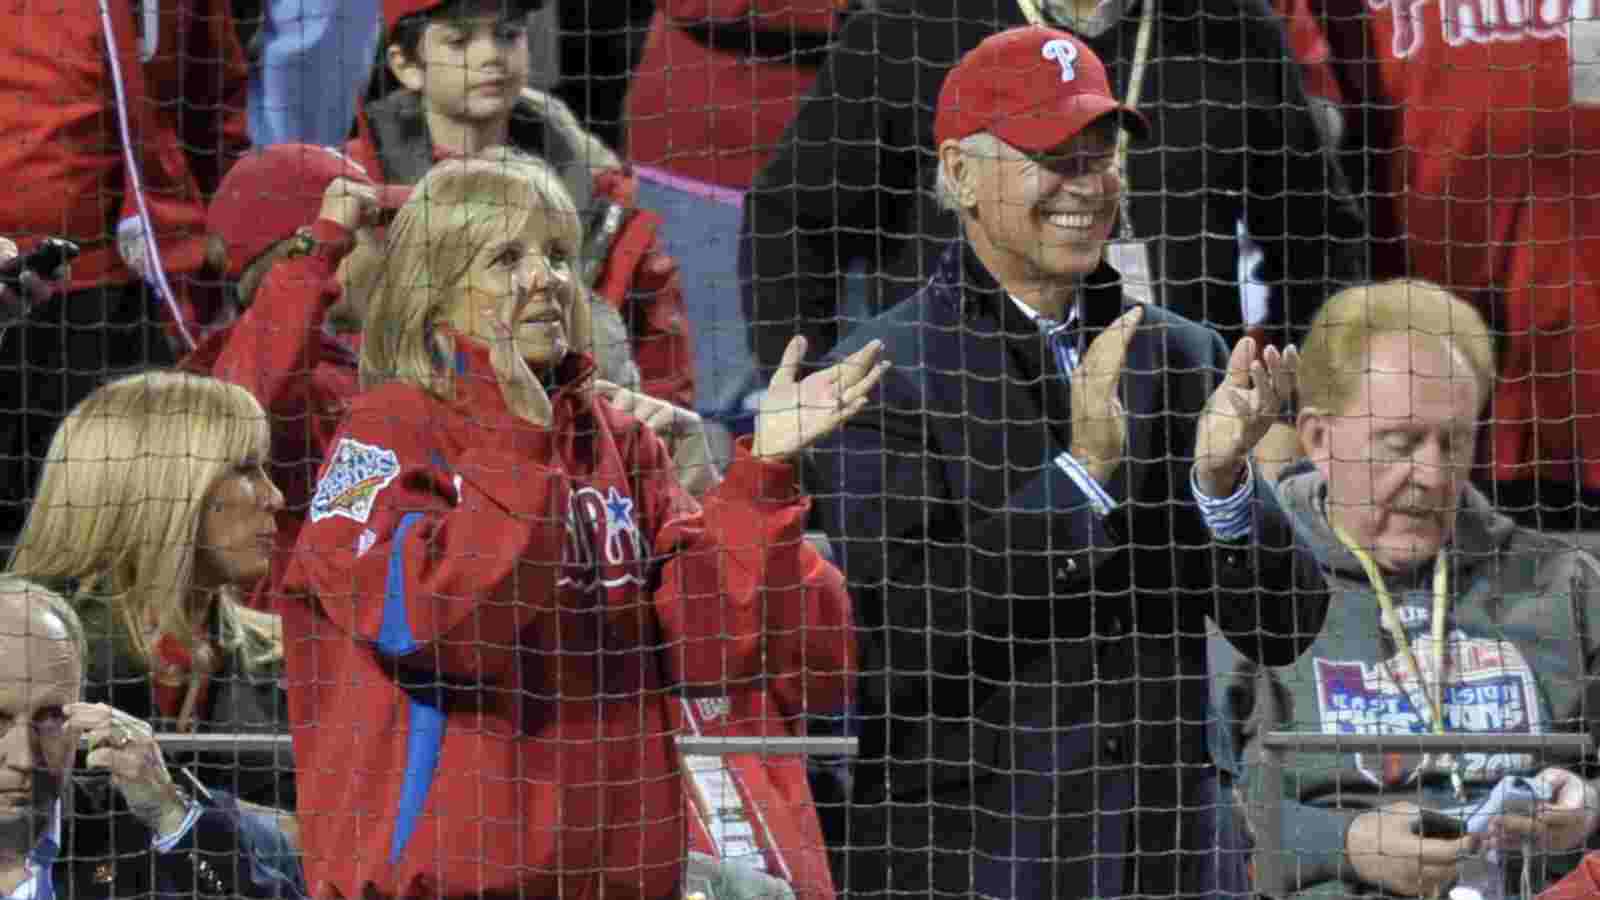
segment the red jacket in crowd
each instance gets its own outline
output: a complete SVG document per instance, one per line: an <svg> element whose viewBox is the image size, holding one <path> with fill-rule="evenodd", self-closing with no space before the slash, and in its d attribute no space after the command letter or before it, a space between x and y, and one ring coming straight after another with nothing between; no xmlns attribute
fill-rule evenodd
<svg viewBox="0 0 1600 900"><path fill-rule="evenodd" d="M839 0L667 0L658 4L640 60L631 78L625 105L627 156L631 161L743 191L772 154L817 75L823 51L836 24Z"/></svg>
<svg viewBox="0 0 1600 900"><path fill-rule="evenodd" d="M1559 882L1539 894L1537 900L1600 900L1600 852L1590 852L1583 858L1578 867Z"/></svg>
<svg viewBox="0 0 1600 900"><path fill-rule="evenodd" d="M1321 23L1338 86L1329 99L1347 104L1344 120L1354 148L1365 150L1372 217L1374 275L1428 278L1472 300L1504 340L1487 449L1493 477L1504 480L1540 478L1600 488L1600 368L1590 362L1600 350L1600 173L1591 156L1600 139L1600 38L1584 6L1566 0L1529 4L1504 0L1308 0L1309 21Z"/></svg>
<svg viewBox="0 0 1600 900"><path fill-rule="evenodd" d="M284 589L283 609L306 873L315 894L350 898L520 893L527 896L664 897L679 883L684 852L683 788L673 740L675 688L692 695L782 674L770 636L835 618L808 606L803 523L808 507L789 465L757 461L742 446L725 482L699 505L682 491L661 440L587 390L593 364L571 355L561 369L551 428L536 428L507 411L483 346L459 336L453 402L395 383L356 398L316 489Z"/></svg>
<svg viewBox="0 0 1600 900"><path fill-rule="evenodd" d="M597 203L610 204L618 215L604 224L606 248L593 291L619 310L633 337L633 355L640 369L643 392L684 408L695 409L695 385L693 344L677 262L659 247L660 216L636 206L636 182L627 171L613 170L582 179L584 195L573 198L581 211ZM358 117L357 135L345 149L379 184L414 184L444 153L438 147L417 145L428 140L426 124L413 92L399 91L363 109ZM564 138L563 130L541 116L524 100L512 117L509 143L520 150L541 156L566 173L586 164L573 156L583 151ZM588 226L591 240L596 226Z"/></svg>
<svg viewBox="0 0 1600 900"><path fill-rule="evenodd" d="M59 0L12 13L25 21L0 30L0 134L0 166L10 186L6 203L0 205L0 233L15 238L24 251L44 236L64 236L78 242L84 251L72 266L69 290L132 282L136 277L118 257L115 236L118 221L135 214L135 203L122 152L111 73L97 0ZM248 71L229 3L200 0L147 0L137 13L128 0L109 2L129 104L130 128L163 261L177 291L188 295L186 278L205 266L205 205L230 161L248 146L246 111ZM190 320L207 318L212 311L185 310Z"/></svg>
<svg viewBox="0 0 1600 900"><path fill-rule="evenodd" d="M336 223L320 219L311 226L311 235L322 247L341 248L332 254L317 253L278 261L261 282L251 305L228 327L210 334L183 363L185 368L235 383L249 390L271 418L271 473L286 502L278 518L278 553L270 576L263 585L269 593L281 578L287 558L306 519L313 484L351 400L360 390L356 347L324 330L327 313L343 294L334 272L353 237Z"/></svg>
<svg viewBox="0 0 1600 900"><path fill-rule="evenodd" d="M842 573L808 545L803 551L806 570L806 603L769 621L767 670L773 674L762 682L730 685L723 696L684 698L674 706L674 721L681 733L733 737L802 737L807 713L835 713L848 708L855 665L852 607ZM766 872L789 883L799 900L833 900L835 893L821 828L803 756L746 754L723 757L745 817ZM713 856L728 857L730 848L714 839L716 810L707 808L718 800L697 791L697 775L685 772L691 849Z"/></svg>
<svg viewBox="0 0 1600 900"><path fill-rule="evenodd" d="M360 392L356 350L324 329L327 312L343 295L334 272L352 237L333 223L320 219L311 229L317 244L335 250L278 261L262 282L250 307L227 329L214 333L185 362L185 366L247 387L272 417L272 473L287 502L279 520L279 553L265 593L272 596L306 518L317 471L329 453L351 400ZM674 708L674 725L681 730L741 736L800 736L806 712L833 712L847 707L855 657L850 602L840 572L808 545L802 548L807 601L789 622L780 619L768 638L769 670L779 673L758 683L731 686L720 715L691 724L681 705ZM790 882L800 899L831 900L834 892L821 833L802 758L743 755L729 758L747 805L760 820L768 870ZM690 842L701 852L718 855L701 830L691 828ZM692 783L685 782L685 796L693 803Z"/></svg>

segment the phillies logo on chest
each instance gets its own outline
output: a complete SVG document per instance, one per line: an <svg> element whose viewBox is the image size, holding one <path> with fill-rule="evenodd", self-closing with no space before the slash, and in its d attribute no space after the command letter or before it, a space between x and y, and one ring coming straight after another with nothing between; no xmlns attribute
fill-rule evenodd
<svg viewBox="0 0 1600 900"><path fill-rule="evenodd" d="M570 493L563 553L563 570L557 585L582 591L645 584L646 555L635 512L635 500L612 485L603 493L595 487L583 487Z"/></svg>

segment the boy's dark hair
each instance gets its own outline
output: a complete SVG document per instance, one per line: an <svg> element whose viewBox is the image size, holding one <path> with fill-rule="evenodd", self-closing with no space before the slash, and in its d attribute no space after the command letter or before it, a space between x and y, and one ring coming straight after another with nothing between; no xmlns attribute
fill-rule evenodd
<svg viewBox="0 0 1600 900"><path fill-rule="evenodd" d="M418 60L423 36L428 24L442 20L465 18L483 0L448 0L430 9L402 17L382 37L378 44L374 75L370 80L366 98L367 102L376 102L401 86L389 68L388 51L391 46L398 46L404 60L413 61ZM501 0L502 15L508 18L522 17L543 7L545 0Z"/></svg>

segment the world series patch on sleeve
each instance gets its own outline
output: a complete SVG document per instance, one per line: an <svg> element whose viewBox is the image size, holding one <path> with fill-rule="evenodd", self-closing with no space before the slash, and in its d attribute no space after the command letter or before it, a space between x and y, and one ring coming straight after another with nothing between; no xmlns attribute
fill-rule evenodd
<svg viewBox="0 0 1600 900"><path fill-rule="evenodd" d="M394 451L346 437L341 439L333 452L330 464L318 484L310 505L310 521L315 522L336 516L343 516L359 523L367 523L378 495L398 476L401 467Z"/></svg>

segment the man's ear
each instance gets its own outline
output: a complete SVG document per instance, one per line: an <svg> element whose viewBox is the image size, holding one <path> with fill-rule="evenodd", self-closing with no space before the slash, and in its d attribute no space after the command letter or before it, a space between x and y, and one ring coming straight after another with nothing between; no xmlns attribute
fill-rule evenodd
<svg viewBox="0 0 1600 900"><path fill-rule="evenodd" d="M1304 407L1297 414L1295 426L1301 448L1308 458L1319 463L1331 457L1331 417L1319 408L1313 407Z"/></svg>
<svg viewBox="0 0 1600 900"><path fill-rule="evenodd" d="M949 182L954 188L954 199L961 208L966 209L976 205L973 165L956 140L945 140L938 149L939 164Z"/></svg>
<svg viewBox="0 0 1600 900"><path fill-rule="evenodd" d="M424 84L423 67L419 60L407 56L400 44L390 44L386 51L386 59L388 67L395 80L407 89L420 92Z"/></svg>

